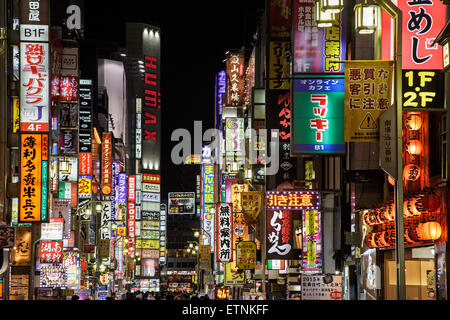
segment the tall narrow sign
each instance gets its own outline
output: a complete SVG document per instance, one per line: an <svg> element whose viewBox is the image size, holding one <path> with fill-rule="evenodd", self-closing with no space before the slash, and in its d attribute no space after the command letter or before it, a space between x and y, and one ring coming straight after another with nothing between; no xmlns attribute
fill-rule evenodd
<svg viewBox="0 0 450 320"><path fill-rule="evenodd" d="M217 206L217 216L216 220L217 224L216 228L217 244L217 261L222 262L231 262L233 259L233 222L232 205L227 203L219 203Z"/></svg>

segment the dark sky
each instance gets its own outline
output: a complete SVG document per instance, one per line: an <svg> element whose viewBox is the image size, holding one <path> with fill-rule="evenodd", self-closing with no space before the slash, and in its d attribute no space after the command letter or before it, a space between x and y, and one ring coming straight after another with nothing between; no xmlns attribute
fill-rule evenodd
<svg viewBox="0 0 450 320"><path fill-rule="evenodd" d="M264 0L190 1L176 1L160 0L142 1L132 0L116 2L100 0L85 1L85 37L115 42L125 47L125 22L140 22L161 27L161 51L162 139L162 174L163 194L170 191L196 191L194 190L181 190L179 169L170 162L170 151L175 144L170 141L171 134L177 127L192 130L194 120L203 120L203 130L213 127L214 85L214 74L224 67L225 52L230 49L238 49L244 46L251 48L252 35L256 32L257 9L264 9Z"/></svg>

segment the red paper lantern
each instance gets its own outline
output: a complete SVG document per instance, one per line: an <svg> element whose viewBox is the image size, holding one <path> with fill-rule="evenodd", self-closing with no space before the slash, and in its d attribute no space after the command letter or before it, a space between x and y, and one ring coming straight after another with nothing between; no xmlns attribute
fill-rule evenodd
<svg viewBox="0 0 450 320"><path fill-rule="evenodd" d="M436 211L440 206L440 197L434 193L432 192L433 193L429 193L423 196L422 201L422 207L427 211Z"/></svg>
<svg viewBox="0 0 450 320"><path fill-rule="evenodd" d="M415 164L409 164L404 167L403 176L405 177L403 178L409 181L415 181L419 179L420 175L420 167Z"/></svg>
<svg viewBox="0 0 450 320"><path fill-rule="evenodd" d="M442 233L442 228L441 226L438 222L432 221L431 222L421 223L419 225L416 229L419 236L421 240L435 240L439 239Z"/></svg>
<svg viewBox="0 0 450 320"><path fill-rule="evenodd" d="M406 147L409 154L413 155L417 155L421 154L423 149L422 144L419 140L411 140L407 142Z"/></svg>
<svg viewBox="0 0 450 320"><path fill-rule="evenodd" d="M414 114L409 114L406 119L406 125L408 129L413 130L418 130L421 128L422 122L420 115Z"/></svg>

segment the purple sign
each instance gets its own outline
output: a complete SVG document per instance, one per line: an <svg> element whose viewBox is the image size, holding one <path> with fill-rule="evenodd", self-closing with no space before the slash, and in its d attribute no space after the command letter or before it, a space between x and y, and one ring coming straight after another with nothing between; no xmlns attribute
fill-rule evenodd
<svg viewBox="0 0 450 320"><path fill-rule="evenodd" d="M217 74L216 85L216 118L217 120L217 115L222 116L223 111L224 99L226 92L226 72L223 70ZM221 127L221 121L220 123L220 129Z"/></svg>
<svg viewBox="0 0 450 320"><path fill-rule="evenodd" d="M314 17L314 0L294 0L293 23L294 23L293 66L294 73L344 73L344 64L338 62L345 60L345 32L344 23L346 14L345 10L341 12L340 25L326 28L321 28L317 27Z"/></svg>
<svg viewBox="0 0 450 320"><path fill-rule="evenodd" d="M127 202L127 174L125 173L119 173L118 178L118 201L117 201L119 205L122 204L126 204Z"/></svg>

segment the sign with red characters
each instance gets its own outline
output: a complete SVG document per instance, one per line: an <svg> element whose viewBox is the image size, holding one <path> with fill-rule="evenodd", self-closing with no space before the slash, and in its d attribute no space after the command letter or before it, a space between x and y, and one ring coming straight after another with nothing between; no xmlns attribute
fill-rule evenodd
<svg viewBox="0 0 450 320"><path fill-rule="evenodd" d="M63 262L63 241L41 241L40 244L40 263L43 264L58 264Z"/></svg>
<svg viewBox="0 0 450 320"><path fill-rule="evenodd" d="M79 94L79 81L77 76L62 76L60 79L60 85L59 89L60 93L60 101L65 102L78 102Z"/></svg>
<svg viewBox="0 0 450 320"><path fill-rule="evenodd" d="M91 175L92 173L91 166L92 168L92 154L90 153L79 153L79 174L82 175Z"/></svg>

